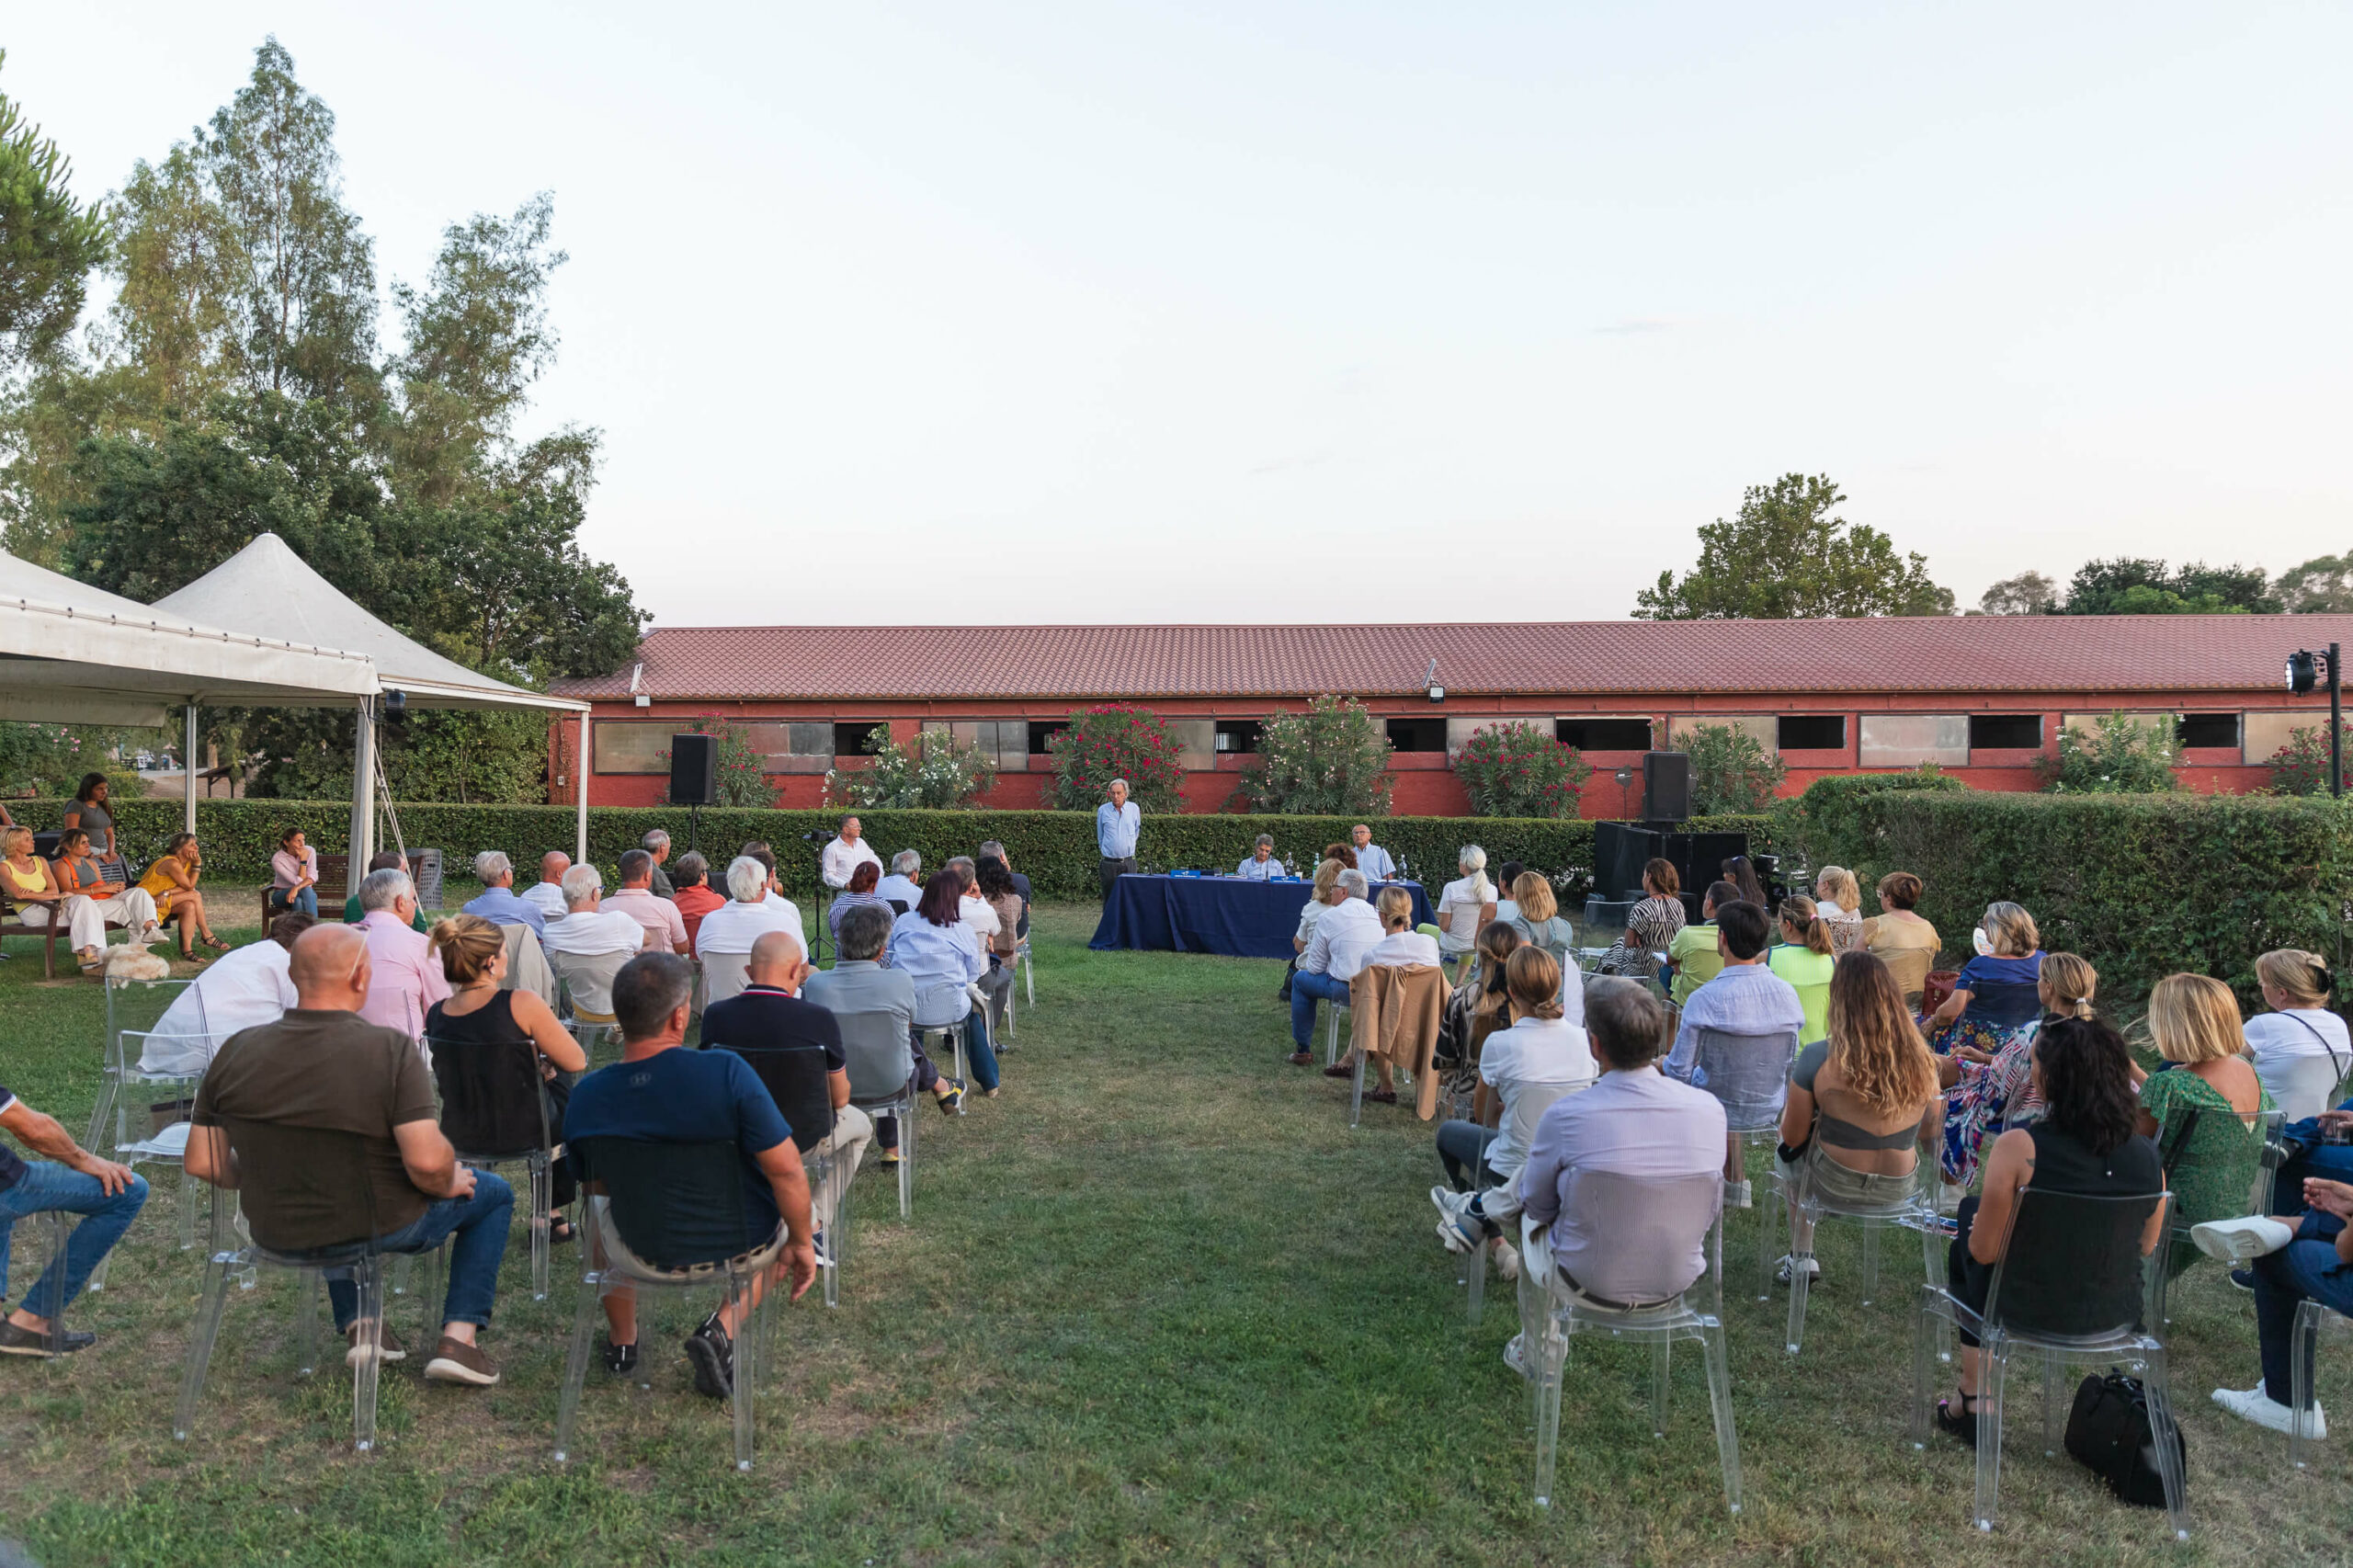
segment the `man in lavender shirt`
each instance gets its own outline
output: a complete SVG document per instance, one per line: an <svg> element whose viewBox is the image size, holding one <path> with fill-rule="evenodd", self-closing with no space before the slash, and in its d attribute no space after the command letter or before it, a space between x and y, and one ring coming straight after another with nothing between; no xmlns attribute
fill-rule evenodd
<svg viewBox="0 0 2353 1568"><path fill-rule="evenodd" d="M359 929L367 946L370 967L369 991L358 1013L364 1021L400 1029L413 1039L422 1040L426 1013L452 994L446 974L427 938L409 927L418 907L414 886L406 870L386 869L370 872L361 882L358 897L362 915Z"/></svg>

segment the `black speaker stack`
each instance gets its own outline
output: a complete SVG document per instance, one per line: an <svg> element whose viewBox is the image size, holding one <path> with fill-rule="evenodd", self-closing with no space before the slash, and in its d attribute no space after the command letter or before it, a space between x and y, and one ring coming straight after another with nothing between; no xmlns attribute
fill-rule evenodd
<svg viewBox="0 0 2353 1568"><path fill-rule="evenodd" d="M699 807L718 804L716 774L717 737L698 733L684 733L672 736L669 803Z"/></svg>

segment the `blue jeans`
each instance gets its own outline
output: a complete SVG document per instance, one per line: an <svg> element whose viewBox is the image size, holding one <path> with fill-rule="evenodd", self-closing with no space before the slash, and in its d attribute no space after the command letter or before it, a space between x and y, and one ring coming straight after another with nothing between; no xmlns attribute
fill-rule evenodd
<svg viewBox="0 0 2353 1568"><path fill-rule="evenodd" d="M2253 1263L2255 1306L2265 1388L2269 1398L2285 1406L2293 1399L2290 1356L2293 1323L2301 1301L2310 1297L2340 1312L2353 1314L2353 1265L2338 1261L2335 1242L2343 1222L2334 1216L2308 1211L2293 1242L2285 1249L2256 1258Z"/></svg>
<svg viewBox="0 0 2353 1568"><path fill-rule="evenodd" d="M28 1162L25 1176L13 1186L0 1191L0 1300L6 1298L10 1244L17 1221L60 1210L85 1217L69 1235L62 1268L52 1262L18 1305L44 1319L55 1319L82 1291L91 1273L117 1243L142 1208L150 1190L145 1180L134 1174L124 1188L110 1197L97 1178L50 1162Z"/></svg>
<svg viewBox="0 0 2353 1568"><path fill-rule="evenodd" d="M290 899L286 890L272 889L269 898L269 909L274 914L286 912L290 909L316 918L318 912L318 903L315 885L302 889Z"/></svg>
<svg viewBox="0 0 2353 1568"><path fill-rule="evenodd" d="M998 1067L992 1045L984 1009L975 1007L957 1028L963 1029L967 1060L972 1082L984 1091L996 1088L1000 1081ZM919 1027L912 1030L911 1038L919 1072L926 1059L922 1048L923 1029ZM896 1147L895 1128L892 1136L883 1146ZM928 1090L930 1085L925 1084L918 1085Z"/></svg>
<svg viewBox="0 0 2353 1568"><path fill-rule="evenodd" d="M1300 971L1291 976L1291 1030L1298 1051L1305 1051L1315 1025L1316 1003L1319 998L1339 1004L1347 1003L1351 993L1348 983L1333 979L1328 974Z"/></svg>
<svg viewBox="0 0 2353 1568"><path fill-rule="evenodd" d="M470 1199L436 1199L416 1221L377 1238L381 1251L412 1254L431 1252L446 1239L451 1241L447 1297L441 1323L459 1322L483 1326L490 1324L498 1273L507 1242L514 1196L511 1187L494 1172L477 1170L475 1191ZM358 1290L348 1269L329 1269L326 1278L336 1329L345 1332L357 1317Z"/></svg>

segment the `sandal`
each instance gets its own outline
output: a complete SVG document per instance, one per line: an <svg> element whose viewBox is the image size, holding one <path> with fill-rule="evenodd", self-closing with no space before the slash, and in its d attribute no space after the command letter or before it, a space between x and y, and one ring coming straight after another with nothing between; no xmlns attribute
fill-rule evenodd
<svg viewBox="0 0 2353 1568"><path fill-rule="evenodd" d="M1961 1414L1955 1415L1949 1402L1939 1400L1934 1416L1936 1426L1972 1449L1978 1445L1978 1412L1972 1408L1972 1402L1981 1401L1983 1396L1964 1393L1957 1390L1956 1396L1961 1403Z"/></svg>
<svg viewBox="0 0 2353 1568"><path fill-rule="evenodd" d="M568 1220L558 1217L551 1221L550 1234L550 1245L568 1244L576 1239L577 1232Z"/></svg>
<svg viewBox="0 0 2353 1568"><path fill-rule="evenodd" d="M212 933L207 931L200 934L199 940L203 945L218 951L225 952L229 950L229 945L216 937Z"/></svg>

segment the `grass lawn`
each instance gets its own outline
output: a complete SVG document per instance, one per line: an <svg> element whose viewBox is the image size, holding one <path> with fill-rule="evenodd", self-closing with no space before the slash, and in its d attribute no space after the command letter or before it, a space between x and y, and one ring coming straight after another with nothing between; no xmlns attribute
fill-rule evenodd
<svg viewBox="0 0 2353 1568"><path fill-rule="evenodd" d="M1985 1540L1967 1527L1971 1456L1941 1437L1921 1455L1905 1441L1911 1314L1893 1244L1879 1300L1863 1308L1852 1229L1828 1225L1802 1358L1782 1351L1783 1301L1756 1303L1738 1271L1727 1307L1747 1511L1726 1517L1698 1356L1678 1357L1667 1436L1654 1441L1646 1415L1647 1352L1580 1338L1569 1358L1556 1508L1540 1518L1529 1503L1532 1441L1525 1388L1499 1359L1513 1327L1510 1290L1492 1288L1485 1323L1468 1330L1455 1267L1431 1236L1432 1130L1389 1108L1348 1131L1342 1085L1282 1063L1288 1031L1275 963L1086 951L1092 910L1056 907L1038 916L1039 1011L1024 1016L1001 1097L950 1123L926 1110L913 1222L901 1223L881 1171L859 1182L857 1243L835 1312L812 1294L782 1319L753 1474L733 1472L724 1408L696 1397L676 1345L689 1313L673 1303L644 1339L661 1369L650 1394L591 1375L574 1464L559 1471L550 1458L572 1286L535 1307L518 1228L489 1346L506 1381L482 1393L423 1384L414 1361L384 1375L379 1456L350 1455L348 1379L293 1381L291 1290L279 1278L231 1305L196 1437L176 1445L167 1430L200 1270L178 1247L172 1173L119 1253L108 1287L72 1314L101 1344L66 1363L0 1362L0 1529L46 1564L664 1563L1997 1562L2004 1565L2343 1562L2353 1497L2339 1436L2307 1477L2285 1477L2285 1442L2223 1415L2205 1396L2256 1377L2250 1303L2206 1265L2176 1292L2174 1383L2188 1437L2194 1540L2173 1548L2155 1512L2123 1508L2072 1461L2039 1453L2037 1377L2016 1380L2000 1528ZM38 955L20 940L0 972L0 1080L80 1132L97 1085L103 1004L89 982L40 983ZM2353 1349L2325 1348L2321 1392L2341 1422L2353 1421ZM393 1308L414 1344L414 1299Z"/></svg>

